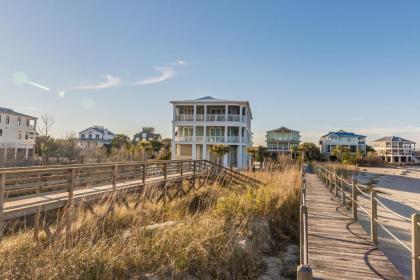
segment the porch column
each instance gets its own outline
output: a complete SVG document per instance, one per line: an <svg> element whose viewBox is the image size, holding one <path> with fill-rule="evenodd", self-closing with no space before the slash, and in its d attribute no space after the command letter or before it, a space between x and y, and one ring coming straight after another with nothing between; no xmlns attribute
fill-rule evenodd
<svg viewBox="0 0 420 280"><path fill-rule="evenodd" d="M242 112L243 110L243 105L240 105L240 114L239 112L240 117L239 121L242 122L243 120Z"/></svg>
<svg viewBox="0 0 420 280"><path fill-rule="evenodd" d="M196 105L194 105L193 110L193 120L196 121L196 116L197 112Z"/></svg>
<svg viewBox="0 0 420 280"><path fill-rule="evenodd" d="M172 130L172 134L171 151L171 160L175 160L176 158L176 153L175 155L176 150L175 147L176 149L175 138L175 125L173 125Z"/></svg>
<svg viewBox="0 0 420 280"><path fill-rule="evenodd" d="M208 105L204 104L204 121L207 121L207 106Z"/></svg>
<svg viewBox="0 0 420 280"><path fill-rule="evenodd" d="M229 153L225 154L223 158L223 166L228 167L228 157L230 153L230 150Z"/></svg>
<svg viewBox="0 0 420 280"><path fill-rule="evenodd" d="M7 161L7 152L8 154L7 148L8 148L6 143L4 146L4 161Z"/></svg>
<svg viewBox="0 0 420 280"><path fill-rule="evenodd" d="M237 167L240 169L244 168L243 167L243 146L241 143L239 146L238 144L237 157Z"/></svg>
<svg viewBox="0 0 420 280"><path fill-rule="evenodd" d="M192 160L196 160L196 145L194 142L192 145Z"/></svg>
<svg viewBox="0 0 420 280"><path fill-rule="evenodd" d="M228 105L225 105L225 121L228 121Z"/></svg>
<svg viewBox="0 0 420 280"><path fill-rule="evenodd" d="M26 144L26 150L25 159L28 160L28 152L29 148L28 150L28 144Z"/></svg>
<svg viewBox="0 0 420 280"><path fill-rule="evenodd" d="M17 143L15 143L14 159L16 160L17 158Z"/></svg>
<svg viewBox="0 0 420 280"><path fill-rule="evenodd" d="M227 143L228 143L227 138L228 127L226 125L225 127L224 138L224 142Z"/></svg>

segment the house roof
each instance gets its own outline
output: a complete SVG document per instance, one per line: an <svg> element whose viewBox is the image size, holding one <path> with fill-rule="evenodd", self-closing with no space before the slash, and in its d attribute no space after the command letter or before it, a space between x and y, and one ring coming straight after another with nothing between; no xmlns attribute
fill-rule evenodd
<svg viewBox="0 0 420 280"><path fill-rule="evenodd" d="M269 132L294 132L299 133L299 131L293 130L283 126L277 129L266 131Z"/></svg>
<svg viewBox="0 0 420 280"><path fill-rule="evenodd" d="M93 126L95 127L90 127L80 132L81 133L90 129L95 130L100 133L103 134L105 134L105 130L107 130L108 135L115 135L114 133L105 128L97 127Z"/></svg>
<svg viewBox="0 0 420 280"><path fill-rule="evenodd" d="M37 119L37 118L32 116L16 112L13 110L8 108L0 107L0 113L12 114L15 115L29 118L33 119Z"/></svg>
<svg viewBox="0 0 420 280"><path fill-rule="evenodd" d="M415 143L415 142L408 140L405 139L400 137L394 136L385 136L387 137L383 137L378 139L372 142L406 142Z"/></svg>
<svg viewBox="0 0 420 280"><path fill-rule="evenodd" d="M356 134L353 132L349 132L342 130L340 130L336 132L330 132L322 137L330 136L331 135L335 135L339 137L349 137L354 138L352 137L362 138L366 138L366 136L362 135Z"/></svg>
<svg viewBox="0 0 420 280"><path fill-rule="evenodd" d="M249 109L252 118L252 115L249 102L250 101L238 100L220 99L210 96L205 96L203 97L191 100L182 100L170 101L170 103L175 104L187 104L206 103L212 103L216 104L221 103L226 103L239 104L246 105Z"/></svg>

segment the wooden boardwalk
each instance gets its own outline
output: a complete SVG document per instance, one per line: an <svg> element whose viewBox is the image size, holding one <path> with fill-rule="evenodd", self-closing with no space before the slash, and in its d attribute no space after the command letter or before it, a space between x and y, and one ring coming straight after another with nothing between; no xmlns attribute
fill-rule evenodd
<svg viewBox="0 0 420 280"><path fill-rule="evenodd" d="M308 263L312 267L314 279L355 279L359 280L370 279L403 279L400 273L396 270L394 266L377 246L371 241L369 236L360 224L354 222L351 213L339 201L339 199L334 197L316 175L310 172L305 174L307 194L308 222L308 244L309 258Z"/></svg>

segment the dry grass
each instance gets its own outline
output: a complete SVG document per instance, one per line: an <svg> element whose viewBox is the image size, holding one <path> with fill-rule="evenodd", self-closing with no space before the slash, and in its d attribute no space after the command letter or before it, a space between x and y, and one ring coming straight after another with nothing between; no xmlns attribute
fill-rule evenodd
<svg viewBox="0 0 420 280"><path fill-rule="evenodd" d="M299 168L290 165L275 173L258 172L252 175L268 184L262 187L238 186L222 187L217 184L207 186L164 205L145 202L138 208L128 209L121 205L117 206L113 215L106 213L108 205L104 204L94 208L97 215L78 213L73 232L72 244L67 246L64 237L51 243L45 241L45 236L41 236L41 242L36 243L32 241L33 230L28 230L6 238L1 244L0 253L0 279L144 279L154 275L181 279L188 275L193 275L199 278L228 279L236 278L255 279L262 267L237 244L238 240L247 234L251 221L256 218L264 218L268 220L279 249L286 243L294 241L297 235L298 207L298 192ZM130 197L132 206L134 197Z"/></svg>

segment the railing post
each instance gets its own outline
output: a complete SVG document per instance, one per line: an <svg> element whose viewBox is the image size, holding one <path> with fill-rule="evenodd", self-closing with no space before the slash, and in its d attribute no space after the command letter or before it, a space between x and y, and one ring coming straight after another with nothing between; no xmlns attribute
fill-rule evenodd
<svg viewBox="0 0 420 280"><path fill-rule="evenodd" d="M420 278L420 225L419 227L420 219L420 214L413 214L411 218L411 224L412 230L411 228L412 258L412 280L416 280Z"/></svg>
<svg viewBox="0 0 420 280"><path fill-rule="evenodd" d="M6 174L2 173L1 175L0 188L0 242L1 242L3 235L3 220L4 216L3 209L4 211L5 194L6 178Z"/></svg>
<svg viewBox="0 0 420 280"><path fill-rule="evenodd" d="M68 202L69 206L72 206L73 203L74 189L76 179L75 170L74 168L71 168L71 175L69 187L68 192Z"/></svg>
<svg viewBox="0 0 420 280"><path fill-rule="evenodd" d="M114 164L113 169L112 185L112 189L115 194L117 182L118 172L118 168L117 164Z"/></svg>
<svg viewBox="0 0 420 280"><path fill-rule="evenodd" d="M357 194L356 183L353 179L352 184L352 212L354 221L357 221L357 203Z"/></svg>
<svg viewBox="0 0 420 280"><path fill-rule="evenodd" d="M143 164L142 167L143 167L142 170L142 179L143 187L145 187L146 177L146 164Z"/></svg>
<svg viewBox="0 0 420 280"><path fill-rule="evenodd" d="M342 204L345 205L346 203L346 198L344 186L343 182L341 179L340 188L341 186L342 198Z"/></svg>
<svg viewBox="0 0 420 280"><path fill-rule="evenodd" d="M166 185L167 175L167 164L165 161L163 164L163 169L164 181Z"/></svg>
<svg viewBox="0 0 420 280"><path fill-rule="evenodd" d="M371 238L374 243L377 243L377 200L376 202L377 195L376 191L372 191L371 194Z"/></svg>
<svg viewBox="0 0 420 280"><path fill-rule="evenodd" d="M335 197L338 197L338 184L336 184L335 187ZM342 179L340 179L340 186L342 183Z"/></svg>

